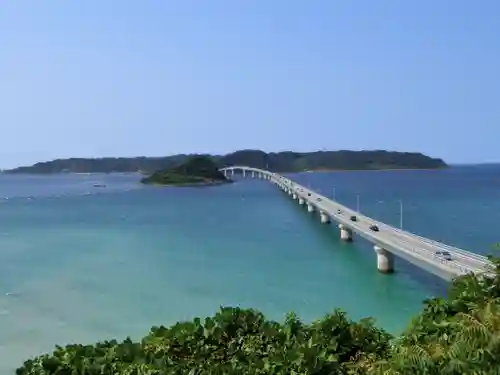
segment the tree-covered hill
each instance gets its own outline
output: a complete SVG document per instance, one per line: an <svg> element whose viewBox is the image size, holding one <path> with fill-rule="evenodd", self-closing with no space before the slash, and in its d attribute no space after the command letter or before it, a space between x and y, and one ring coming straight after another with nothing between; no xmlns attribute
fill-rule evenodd
<svg viewBox="0 0 500 375"><path fill-rule="evenodd" d="M258 150L241 150L225 155L214 155L210 156L219 167L235 165L243 165L251 167L266 169L276 172L295 172L307 170L337 169L341 170L406 169L434 169L448 167L443 160L429 157L420 153L407 153L378 150L372 151L334 151L294 152L288 151L273 153L268 153ZM61 159L37 163L32 166L21 167L6 171L6 173L23 173L46 174L67 172L72 173L100 173L123 172L144 172L149 173L174 167L186 161L188 157L197 155L180 154L166 157L105 158L86 159L82 158Z"/></svg>
<svg viewBox="0 0 500 375"><path fill-rule="evenodd" d="M220 170L216 163L209 156L195 156L189 158L184 162L174 167L167 169L163 169L155 172L151 175L142 179L141 182L145 184L170 185L199 185L216 184L230 182Z"/></svg>

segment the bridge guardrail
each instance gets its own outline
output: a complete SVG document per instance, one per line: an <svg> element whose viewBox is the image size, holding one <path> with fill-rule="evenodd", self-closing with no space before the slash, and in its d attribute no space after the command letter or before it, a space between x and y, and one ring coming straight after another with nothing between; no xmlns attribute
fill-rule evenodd
<svg viewBox="0 0 500 375"><path fill-rule="evenodd" d="M429 256L429 255L440 263L450 268L458 270L460 274L465 274L479 271L472 268L464 266L453 261L449 261L435 254L435 252L423 249L416 250L418 249L412 247L408 241L402 241L409 246L404 249L409 249L413 252L425 258ZM292 188L297 195L304 197L304 195L298 190L303 189L309 191L315 194L315 196L319 196L327 202L342 207L349 214L355 213L354 211L342 205L336 203L328 198L322 196L322 195L315 192L300 185L295 184L294 188ZM423 242L418 236L413 237L410 232L410 236L405 236L405 237ZM359 215L356 211L356 215L361 216L369 221L379 222L363 215ZM443 247L437 246L432 246L436 249L440 249ZM311 203L318 207L319 207L316 202L312 201ZM393 228L383 223L381 223L386 227ZM464 251L465 255L470 255ZM398 237L398 242L401 242L401 241ZM433 245L428 243L428 245Z"/></svg>
<svg viewBox="0 0 500 375"><path fill-rule="evenodd" d="M246 167L235 166L227 169L244 169L257 172L262 173L274 178L273 182L279 182L284 184L294 191L295 194L304 198L320 210L325 211L331 216L333 215L320 207L317 202L310 200L299 191L299 189L307 190L316 196L322 198L322 202L341 207L349 214L355 214L361 217L365 220L376 224L386 228L391 232L396 233L406 239L396 237L396 242L404 246L403 252L409 250L425 260L429 260L429 255L432 255L433 261L437 261L448 268L458 270L460 274L465 274L477 271L473 269L460 264L455 260L449 261L437 255L433 251L422 248L418 250L410 244L408 240L420 241L422 243L432 247L433 249L441 250L445 249L468 260L474 260L484 265L489 265L491 264L486 257L448 245L408 232L399 229L378 221L354 211L348 207L344 206L339 203L312 190L302 186L285 177L272 172ZM367 233L363 228L357 230ZM399 245L391 245L397 249ZM384 242L392 242L385 239Z"/></svg>
<svg viewBox="0 0 500 375"><path fill-rule="evenodd" d="M486 267L490 262L486 257L454 247L408 232L400 230L389 225L366 216L355 211L315 192L299 185L293 188L297 194L301 193L297 190L301 188L313 193L317 196L321 196L323 200L330 201L328 202L343 208L347 214L354 214L363 218L379 226L395 232L406 237L421 241L421 242L433 247L434 249L439 251L448 250L453 252L455 256L461 257L470 261L474 260Z"/></svg>

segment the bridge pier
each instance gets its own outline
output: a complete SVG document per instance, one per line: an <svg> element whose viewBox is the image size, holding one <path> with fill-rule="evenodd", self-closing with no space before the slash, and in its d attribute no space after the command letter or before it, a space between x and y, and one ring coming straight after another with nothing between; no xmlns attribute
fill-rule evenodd
<svg viewBox="0 0 500 375"><path fill-rule="evenodd" d="M292 199L295 199L293 200L297 199L297 195L294 193L292 193Z"/></svg>
<svg viewBox="0 0 500 375"><path fill-rule="evenodd" d="M309 201L307 204L307 211L310 212L314 212L314 207Z"/></svg>
<svg viewBox="0 0 500 375"><path fill-rule="evenodd" d="M305 200L303 198L299 197L298 201L299 205L303 205L305 202Z"/></svg>
<svg viewBox="0 0 500 375"><path fill-rule="evenodd" d="M245 179L246 175L246 170L244 169L243 168L242 173L242 174Z"/></svg>
<svg viewBox="0 0 500 375"><path fill-rule="evenodd" d="M380 272L385 273L393 273L394 271L394 255L390 252L383 248L375 244L374 249L377 254L377 268Z"/></svg>
<svg viewBox="0 0 500 375"><path fill-rule="evenodd" d="M330 221L330 219L326 212L322 211L320 211L320 218L321 224L328 224Z"/></svg>
<svg viewBox="0 0 500 375"><path fill-rule="evenodd" d="M252 171L252 178L255 178L255 171Z"/></svg>
<svg viewBox="0 0 500 375"><path fill-rule="evenodd" d="M339 224L340 234L341 241L342 240L348 242L352 241L352 230L346 226L342 224Z"/></svg>

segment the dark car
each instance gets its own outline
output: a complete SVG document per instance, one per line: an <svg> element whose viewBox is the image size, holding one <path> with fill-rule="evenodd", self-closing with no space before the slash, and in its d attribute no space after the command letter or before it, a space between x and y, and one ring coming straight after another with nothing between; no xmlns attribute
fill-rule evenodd
<svg viewBox="0 0 500 375"><path fill-rule="evenodd" d="M350 220L354 222L357 221L357 217L356 216L352 216L351 215Z"/></svg>
<svg viewBox="0 0 500 375"><path fill-rule="evenodd" d="M317 201L321 201L322 199L321 198L317 198Z"/></svg>
<svg viewBox="0 0 500 375"><path fill-rule="evenodd" d="M451 260L452 260L451 254L447 251L438 251L434 253L436 254L435 255L443 258L450 261Z"/></svg>
<svg viewBox="0 0 500 375"><path fill-rule="evenodd" d="M339 208L337 211L338 214L341 214L342 212Z"/></svg>
<svg viewBox="0 0 500 375"><path fill-rule="evenodd" d="M311 196L311 193L306 194L309 196Z"/></svg>
<svg viewBox="0 0 500 375"><path fill-rule="evenodd" d="M379 229L377 225L372 225L368 228L370 228L370 230L377 232L379 231Z"/></svg>

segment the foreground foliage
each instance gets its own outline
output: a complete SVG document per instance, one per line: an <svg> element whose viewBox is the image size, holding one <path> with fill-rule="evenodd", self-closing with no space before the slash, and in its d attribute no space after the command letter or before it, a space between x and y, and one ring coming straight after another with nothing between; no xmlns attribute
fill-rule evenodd
<svg viewBox="0 0 500 375"><path fill-rule="evenodd" d="M177 324L169 328L153 327L148 335L138 343L127 339L123 342L107 341L92 345L72 345L56 348L54 353L26 361L17 371L17 375L82 374L186 374L193 375L216 374L376 374L469 375L476 374L493 375L500 374L500 261L492 260L496 266L495 278L485 279L471 275L459 278L451 286L448 299L438 298L425 301L424 311L414 319L405 333L396 338L375 327L371 318L355 322L349 320L344 313L338 310L314 323L304 324L293 313L282 323L267 320L259 311L234 308L223 308L214 317Z"/></svg>

